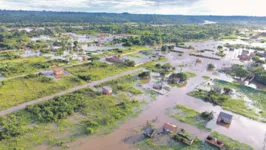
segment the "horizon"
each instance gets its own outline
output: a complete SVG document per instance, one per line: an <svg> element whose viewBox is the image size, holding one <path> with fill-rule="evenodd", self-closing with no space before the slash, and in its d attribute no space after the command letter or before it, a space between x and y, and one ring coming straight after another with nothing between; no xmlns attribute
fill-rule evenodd
<svg viewBox="0 0 266 150"><path fill-rule="evenodd" d="M66 12L75 12L98 13L121 13L126 12L132 14L145 14L168 15L173 15L196 16L243 16L264 17L266 16L266 12L264 11L264 7L266 3L262 0L257 0L253 1L249 0L241 1L243 0L235 0L233 3L229 0L189 0L167 0L163 1L159 0L137 0L133 1L123 0L78 0L74 1L66 0L58 0L56 1L48 0L0 0L0 9L5 10L11 10L38 11L43 11Z"/></svg>

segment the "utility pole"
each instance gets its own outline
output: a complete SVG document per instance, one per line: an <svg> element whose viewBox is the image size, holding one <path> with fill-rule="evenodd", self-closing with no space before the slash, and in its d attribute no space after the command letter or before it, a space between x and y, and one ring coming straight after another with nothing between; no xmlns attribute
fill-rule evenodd
<svg viewBox="0 0 266 150"><path fill-rule="evenodd" d="M263 146L262 150L266 150L266 133L265 133Z"/></svg>

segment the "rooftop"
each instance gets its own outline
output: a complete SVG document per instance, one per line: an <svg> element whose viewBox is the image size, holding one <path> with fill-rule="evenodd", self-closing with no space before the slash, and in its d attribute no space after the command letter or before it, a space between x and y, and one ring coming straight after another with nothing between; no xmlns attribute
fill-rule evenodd
<svg viewBox="0 0 266 150"><path fill-rule="evenodd" d="M232 120L233 116L233 115L225 113L226 112L220 112L219 116L218 117L226 118Z"/></svg>

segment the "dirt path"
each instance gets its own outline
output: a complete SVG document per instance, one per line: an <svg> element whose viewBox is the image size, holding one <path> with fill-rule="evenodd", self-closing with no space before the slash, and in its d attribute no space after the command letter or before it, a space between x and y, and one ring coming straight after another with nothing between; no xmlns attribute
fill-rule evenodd
<svg viewBox="0 0 266 150"><path fill-rule="evenodd" d="M20 105L9 108L10 109L0 111L0 116L6 115L13 112L26 108L27 105L31 105L39 103L45 101L49 100L57 96L59 96L73 92L84 88L91 87L92 87L99 84L115 79L123 76L132 74L137 72L143 70L143 68L137 68L139 69L132 70L119 74L112 76L110 76L101 80L96 81L82 85L78 86L72 88L55 94L48 96L44 97L28 102L20 104Z"/></svg>

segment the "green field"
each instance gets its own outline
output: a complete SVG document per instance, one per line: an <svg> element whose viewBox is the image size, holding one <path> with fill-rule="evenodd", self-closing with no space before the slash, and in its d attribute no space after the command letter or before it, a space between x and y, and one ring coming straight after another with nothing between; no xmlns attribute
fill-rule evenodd
<svg viewBox="0 0 266 150"><path fill-rule="evenodd" d="M68 148L68 143L75 141L77 138L95 134L105 134L109 133L118 127L124 121L139 114L141 111L138 106L142 103L134 100L130 101L127 97L122 95L116 96L108 96L102 95L90 89L83 89L72 93L57 97L53 99L36 105L30 106L26 109L15 113L9 114L8 116L0 117L0 128L4 130L0 130L0 149L33 149L40 144L48 145L51 149L52 147L61 149Z"/></svg>
<svg viewBox="0 0 266 150"><path fill-rule="evenodd" d="M83 84L84 82L76 77L71 76L65 77L58 81L51 80L48 78L43 76L33 75L29 75L27 76L13 79L7 80L0 82L0 110L3 110L19 104L33 100L42 97L56 93L67 89L77 85Z"/></svg>
<svg viewBox="0 0 266 150"><path fill-rule="evenodd" d="M139 95L143 93L140 89L137 89L134 85L137 81L136 77L130 76L123 76L125 77L121 77L121 78L106 82L102 84L95 86L98 88L105 86L110 86L112 89L113 93L118 94L126 92L132 93L130 94L135 95Z"/></svg>
<svg viewBox="0 0 266 150"><path fill-rule="evenodd" d="M61 60L49 60L48 58L42 57L29 57L27 58L21 58L9 60L5 60L1 61L0 66L0 70L1 74L5 77L11 77L20 75L24 75L32 73L35 73L42 70L48 70L54 68L52 67L68 65L77 63L77 61L73 61L69 62Z"/></svg>
<svg viewBox="0 0 266 150"><path fill-rule="evenodd" d="M115 75L126 71L132 70L135 68L133 67L128 67L124 65L120 64L114 64L110 65L106 63L100 62L96 62L92 63L89 63L81 65L74 66L72 67L66 68L67 71L76 76L87 81L93 81L102 79L106 77Z"/></svg>

